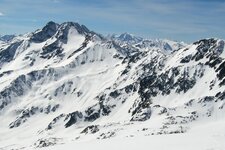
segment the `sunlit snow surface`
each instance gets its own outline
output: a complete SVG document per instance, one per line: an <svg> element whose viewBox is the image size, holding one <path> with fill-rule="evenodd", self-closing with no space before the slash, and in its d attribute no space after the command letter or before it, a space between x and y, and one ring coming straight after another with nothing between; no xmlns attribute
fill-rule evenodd
<svg viewBox="0 0 225 150"><path fill-rule="evenodd" d="M133 150L142 149L165 150L225 150L225 130L224 121L215 121L217 122L207 123L205 126L204 121L198 125L194 126L188 133L181 134L161 135L141 135L135 136L131 134L125 137L118 137L106 140L102 140L82 141L81 142L77 141L71 142L67 144L63 144L58 146L54 146L46 149L53 150L75 149L90 150L90 149L97 150L105 150L106 148L110 150L119 149L126 149Z"/></svg>
<svg viewBox="0 0 225 150"><path fill-rule="evenodd" d="M23 149L37 149L41 148L46 150L77 149L83 150L88 149L131 149L176 150L225 150L225 109L223 77L224 75L223 64L225 57L223 40L215 39L206 39L193 44L187 44L166 40L147 40L126 34L109 38L105 38L75 23L64 23L60 25L51 22L44 28L28 34L19 36L7 42L0 41L0 133L0 150ZM36 33L40 38L34 38Z"/></svg>

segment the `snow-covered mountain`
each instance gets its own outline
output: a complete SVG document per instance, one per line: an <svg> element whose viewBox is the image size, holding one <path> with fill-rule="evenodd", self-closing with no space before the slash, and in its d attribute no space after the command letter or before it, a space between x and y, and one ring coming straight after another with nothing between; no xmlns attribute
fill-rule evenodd
<svg viewBox="0 0 225 150"><path fill-rule="evenodd" d="M138 37L133 35L126 32L124 33L123 33L119 35L115 34L111 35L107 35L109 36L107 37L113 40L116 40L118 42L132 44L136 44L144 40L143 39L142 37Z"/></svg>
<svg viewBox="0 0 225 150"><path fill-rule="evenodd" d="M1 36L0 34L0 41L9 42L10 41L15 37L17 36L13 35L7 35Z"/></svg>
<svg viewBox="0 0 225 150"><path fill-rule="evenodd" d="M126 48L131 46L137 48L141 50L146 50L148 51L150 49L157 48L166 53L171 53L172 51L180 49L188 45L183 42L179 42L163 39L146 39L136 36L133 35L128 33L123 33L120 35L115 35L117 34L109 35L108 34L107 38L114 41L122 47Z"/></svg>
<svg viewBox="0 0 225 150"><path fill-rule="evenodd" d="M140 38L126 33L108 38L92 31L83 25L72 22L67 22L60 24L49 22L43 28L24 35L17 36L7 42L3 41L0 46L0 149L30 149L46 147L66 143L104 139L115 137L127 138L137 136L150 136L187 133L197 125L223 120L225 116L224 102L225 94L225 72L224 68L225 61L224 40L212 38L200 40L192 44L186 44L168 40L153 40Z"/></svg>

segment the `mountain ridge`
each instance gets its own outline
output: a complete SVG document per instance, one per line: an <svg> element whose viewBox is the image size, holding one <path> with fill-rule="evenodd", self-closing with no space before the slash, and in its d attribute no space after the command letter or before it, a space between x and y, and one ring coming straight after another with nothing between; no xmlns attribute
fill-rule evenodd
<svg viewBox="0 0 225 150"><path fill-rule="evenodd" d="M11 148L40 148L74 140L78 141L98 139L108 139L119 136L135 136L141 134L155 135L180 134L188 132L194 124L205 120L217 118L219 120L224 117L225 75L224 66L225 61L224 46L224 40L214 38L198 40L192 44L187 44L166 40L154 40L139 38L125 33L119 36L105 37L77 23L69 22L59 24L50 21L43 28L22 36L16 37L0 46L0 124L1 122L0 133L6 137L0 139L3 148L12 144ZM16 135L28 137L16 142L17 136L12 137L11 135Z"/></svg>

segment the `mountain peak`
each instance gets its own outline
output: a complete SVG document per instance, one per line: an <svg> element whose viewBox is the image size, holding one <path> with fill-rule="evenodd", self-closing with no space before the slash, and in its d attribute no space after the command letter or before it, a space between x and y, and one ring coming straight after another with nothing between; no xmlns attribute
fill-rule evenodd
<svg viewBox="0 0 225 150"><path fill-rule="evenodd" d="M142 38L129 33L125 32L126 33L123 33L119 35L115 35L115 34L110 37L115 40L120 40L118 41L131 44L135 44L140 42L144 39Z"/></svg>
<svg viewBox="0 0 225 150"><path fill-rule="evenodd" d="M60 25L52 21L48 22L41 30L36 30L38 31L34 32L31 38L31 40L35 42L40 43L48 39L54 35L57 31L59 26Z"/></svg>
<svg viewBox="0 0 225 150"><path fill-rule="evenodd" d="M59 26L60 25L52 21L49 21L43 28L42 30L46 31L49 30L57 30L57 29Z"/></svg>
<svg viewBox="0 0 225 150"><path fill-rule="evenodd" d="M49 21L46 25L46 26L49 25L55 25L58 24L53 21Z"/></svg>
<svg viewBox="0 0 225 150"><path fill-rule="evenodd" d="M80 25L79 23L75 22L65 22L61 24L60 27L61 30L65 30L66 29L67 30L71 28L72 27L76 29L79 34L87 34L91 31L84 25Z"/></svg>

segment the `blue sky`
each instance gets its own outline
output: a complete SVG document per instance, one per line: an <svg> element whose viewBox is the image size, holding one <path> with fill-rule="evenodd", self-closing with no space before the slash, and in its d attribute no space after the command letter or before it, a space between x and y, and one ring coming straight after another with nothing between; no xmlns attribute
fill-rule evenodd
<svg viewBox="0 0 225 150"><path fill-rule="evenodd" d="M33 31L44 26L50 20L60 23L67 21L71 21L78 22L85 25L90 29L103 34L128 32L140 36L148 38L163 38L172 39L180 41L191 42L202 38L215 37L225 39L225 0L0 0L0 34L18 34Z"/></svg>

